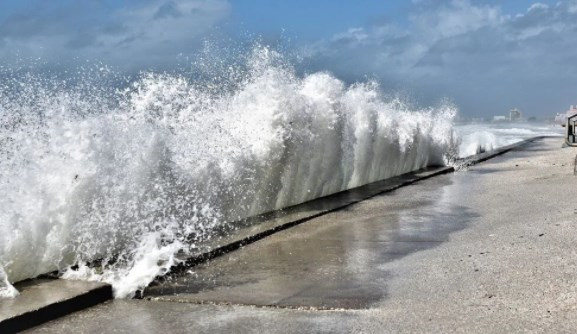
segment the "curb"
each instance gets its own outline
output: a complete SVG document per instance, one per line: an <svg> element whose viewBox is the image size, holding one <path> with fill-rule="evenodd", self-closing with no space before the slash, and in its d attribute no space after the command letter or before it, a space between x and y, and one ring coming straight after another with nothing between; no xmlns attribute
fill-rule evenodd
<svg viewBox="0 0 577 334"><path fill-rule="evenodd" d="M21 290L20 295L13 299L0 300L0 333L15 333L26 330L54 319L100 304L113 298L113 291L110 285L101 283L55 279L50 280L42 279L35 279L21 282L17 286Z"/></svg>

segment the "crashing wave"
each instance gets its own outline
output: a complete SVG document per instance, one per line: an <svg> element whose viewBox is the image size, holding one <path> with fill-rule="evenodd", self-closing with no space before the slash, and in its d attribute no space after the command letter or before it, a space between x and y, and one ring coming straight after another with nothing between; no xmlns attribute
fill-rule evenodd
<svg viewBox="0 0 577 334"><path fill-rule="evenodd" d="M65 278L99 280L112 283L117 297L133 296L135 291L144 289L155 277L165 274L177 262L176 253L188 253L210 237L212 229L237 219L281 208L432 165L441 165L456 146L452 121L456 110L450 105L413 111L401 99L385 97L375 82L358 83L348 86L330 74L321 72L299 77L277 52L257 46L243 68L234 68L234 82L210 83L176 74L144 73L124 89L116 90L96 81L65 82L36 75L16 76L0 87L0 200L0 263L11 283L59 269Z"/></svg>

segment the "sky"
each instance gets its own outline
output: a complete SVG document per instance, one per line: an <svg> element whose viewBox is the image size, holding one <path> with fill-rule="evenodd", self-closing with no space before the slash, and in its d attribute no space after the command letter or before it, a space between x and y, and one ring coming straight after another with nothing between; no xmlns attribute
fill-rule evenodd
<svg viewBox="0 0 577 334"><path fill-rule="evenodd" d="M301 57L297 67L304 72L327 71L349 83L370 79L377 80L386 92L402 92L421 105L434 104L447 98L456 103L465 117L485 117L506 113L511 107L518 107L528 116L547 117L566 110L570 104L577 104L577 0L542 1L520 0L498 1L494 0L262 0L4 0L0 2L0 66L15 66L30 59L61 69L86 60L99 61L122 71L170 69L180 63L183 55L194 57L208 40L244 43L256 39L287 48Z"/></svg>

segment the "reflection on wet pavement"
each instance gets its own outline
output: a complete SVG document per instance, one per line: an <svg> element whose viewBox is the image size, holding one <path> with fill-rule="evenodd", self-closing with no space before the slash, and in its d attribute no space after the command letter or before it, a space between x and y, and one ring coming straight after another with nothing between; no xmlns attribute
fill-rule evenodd
<svg viewBox="0 0 577 334"><path fill-rule="evenodd" d="M428 249L448 240L450 233L464 228L477 215L470 209L462 205L464 196L471 191L479 191L474 174L456 173L436 177L360 203L339 211L328 214L267 238L192 269L186 274L174 277L145 290L145 297L199 303L217 303L306 308L328 308L363 309L386 297L387 279L390 275L385 264L415 252Z"/></svg>

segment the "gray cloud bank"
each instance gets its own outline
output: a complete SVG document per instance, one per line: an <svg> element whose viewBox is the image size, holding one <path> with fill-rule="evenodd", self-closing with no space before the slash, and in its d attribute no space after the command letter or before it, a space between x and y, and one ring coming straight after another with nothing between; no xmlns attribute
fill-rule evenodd
<svg viewBox="0 0 577 334"><path fill-rule="evenodd" d="M577 1L562 1L552 6L536 3L523 12L513 15L503 13L499 6L477 5L465 0L445 1L421 1L413 1L414 5L408 24L404 27L394 23L381 23L366 27L353 28L306 48L314 68L330 67L333 71L350 80L362 73L375 76L391 87L406 88L420 100L429 103L444 96L453 98L465 115L490 115L502 113L514 106L522 108L527 114L546 116L565 110L571 104L577 103Z"/></svg>

